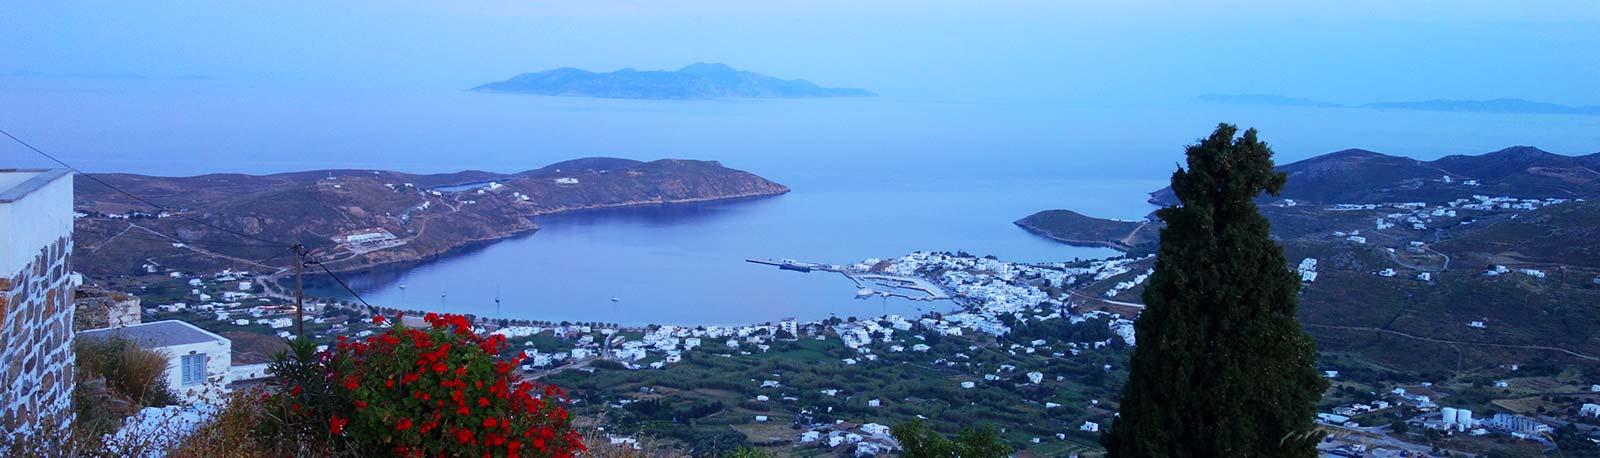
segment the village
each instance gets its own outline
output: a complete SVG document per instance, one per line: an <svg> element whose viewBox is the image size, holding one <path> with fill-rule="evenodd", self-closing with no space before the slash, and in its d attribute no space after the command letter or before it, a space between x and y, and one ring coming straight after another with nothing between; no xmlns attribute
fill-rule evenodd
<svg viewBox="0 0 1600 458"><path fill-rule="evenodd" d="M1153 272L1153 255L1051 263L1015 263L963 253L915 252L894 259L868 259L850 265L812 265L785 259L776 266L809 266L843 274L863 289L857 296L952 302L954 310L909 317L891 314L806 321L786 319L768 323L730 326L658 325L627 327L597 323L538 323L482 318L483 330L504 336L527 356L521 369L528 377L559 379L577 386L573 373L592 377L612 371L665 374L687 361L704 366L706 357L759 361L819 353L840 372L862 373L911 364L955 392L1039 393L1039 398L1018 397L1019 404L1051 419L1022 431L1006 431L1009 438L1047 450L1092 451L1093 438L1114 415L1114 391L1081 385L1072 378L1117 376L1127 347L1137 344L1133 322L1143 305L1130 302ZM153 346L167 351L201 345L211 355L205 364L174 363L187 369L174 380L195 400L223 391L200 388L240 386L265 378L265 348L234 349L231 336L262 335L293 338L301 315L308 335L320 342L371 335L377 330L366 318L371 311L340 301L312 299L299 311L272 289L282 272L263 274L227 269L207 274L180 273L152 263L142 266L146 274L162 278L143 287L145 306L137 299L105 302L106 293L85 288L79 298L104 303L113 319L104 323L132 334L180 331L193 338ZM1586 396L1566 411L1534 416L1473 406L1448 405L1450 391L1427 382L1382 387L1359 401L1329 406L1317 419L1332 433L1322 447L1325 456L1431 456L1440 442L1476 450L1473 442L1509 438L1548 449L1556 446L1555 431L1580 431L1590 442L1600 419L1600 401ZM889 404L918 398L875 395L836 384L795 382L774 371L739 386L745 419L728 423L735 428L783 424L796 428L768 438L804 450L844 451L855 456L875 456L900 449L888 429L901 415L880 415ZM1383 249L1424 283L1449 266L1448 256L1438 260L1425 237L1432 231L1473 224L1486 213L1533 210L1570 201L1478 196L1433 206L1422 203L1335 205L1325 211L1379 213L1374 228L1332 232L1331 237L1352 248L1378 242L1402 245ZM338 248L354 253L389 248L406 243L387 231L377 228L334 236ZM628 395L607 390L590 408L620 410L653 396L658 387L644 384ZM1545 278L1544 270L1490 265L1480 275ZM1306 256L1293 267L1303 282L1313 285L1319 278L1320 259ZM619 423L607 434L616 444L636 444L643 438ZM1399 276L1395 268L1371 272L1377 278ZM1073 386L1070 394L1052 393L1048 385ZM1492 388L1511 388L1512 381L1495 381ZM1325 376L1339 383L1339 371L1330 369ZM1072 336L1093 336L1075 340L1061 338L1067 328ZM1486 328L1483 319L1465 325ZM251 357L229 357L226 353L249 353ZM465 191L483 192L491 183Z"/></svg>

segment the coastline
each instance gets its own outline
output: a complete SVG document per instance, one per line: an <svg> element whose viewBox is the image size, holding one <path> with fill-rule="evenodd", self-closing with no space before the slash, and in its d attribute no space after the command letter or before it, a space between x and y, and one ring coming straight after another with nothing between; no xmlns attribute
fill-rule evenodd
<svg viewBox="0 0 1600 458"><path fill-rule="evenodd" d="M1020 228L1031 234L1043 237L1054 241L1073 246L1092 248L1108 248L1127 254L1133 251L1131 247L1125 244L1111 241L1098 241L1073 239L1056 236L1036 226L1031 225L1020 220L1013 223Z"/></svg>
<svg viewBox="0 0 1600 458"><path fill-rule="evenodd" d="M421 266L445 257L457 255L474 248L479 248L512 238L535 235L540 229L536 222L531 228L508 231L492 237L464 240L438 251L419 256L394 260L328 268L336 274L346 274L377 270L406 269ZM732 201L778 196L786 194L791 191L784 186L781 191L742 193L723 196L639 201L571 207L550 211L534 213L530 216L550 216L595 211L631 208L657 205L661 206L700 203Z"/></svg>

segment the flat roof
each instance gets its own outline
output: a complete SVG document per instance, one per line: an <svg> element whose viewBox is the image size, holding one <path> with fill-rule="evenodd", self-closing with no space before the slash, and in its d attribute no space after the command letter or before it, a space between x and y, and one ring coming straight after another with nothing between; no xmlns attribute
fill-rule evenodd
<svg viewBox="0 0 1600 458"><path fill-rule="evenodd" d="M103 339L117 337L129 340L145 348L156 348L210 342L228 342L228 339L204 330L186 322L177 320L167 320L123 327L98 329L79 332L76 337L81 338Z"/></svg>
<svg viewBox="0 0 1600 458"><path fill-rule="evenodd" d="M51 182L63 176L69 175L70 171L66 169L0 169L0 203L8 203L13 202L25 196Z"/></svg>

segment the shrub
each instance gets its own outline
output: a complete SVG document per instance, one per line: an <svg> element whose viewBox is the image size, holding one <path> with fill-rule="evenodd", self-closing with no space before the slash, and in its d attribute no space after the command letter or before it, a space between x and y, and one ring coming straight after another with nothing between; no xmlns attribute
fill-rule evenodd
<svg viewBox="0 0 1600 458"><path fill-rule="evenodd" d="M508 360L496 360L506 347L503 336L480 337L473 332L465 316L427 314L431 329L412 329L398 323L384 333L361 340L340 339L335 348L318 353L308 341L292 341L290 351L272 363L274 394L263 396L267 420L259 431L269 437L301 439L301 453L362 455L511 457L528 456L569 457L585 449L564 408L565 396L561 389L520 380L512 369L523 359L520 353Z"/></svg>
<svg viewBox="0 0 1600 458"><path fill-rule="evenodd" d="M81 380L105 379L106 388L116 395L140 406L161 406L177 404L177 400L165 382L165 375L168 368L167 358L157 352L140 347L131 341L118 337L111 337L103 339L77 339L74 343L74 351L77 356L77 377Z"/></svg>

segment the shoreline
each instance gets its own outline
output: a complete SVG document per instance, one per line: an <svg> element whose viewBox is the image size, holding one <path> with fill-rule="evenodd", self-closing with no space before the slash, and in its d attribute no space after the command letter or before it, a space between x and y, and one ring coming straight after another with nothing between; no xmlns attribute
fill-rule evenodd
<svg viewBox="0 0 1600 458"><path fill-rule="evenodd" d="M1125 244L1108 241L1094 241L1071 239L1055 236L1037 227L1026 224L1020 220L1012 223L1031 234L1072 246L1090 248L1107 248L1115 250L1125 255L1133 252L1132 247Z"/></svg>
<svg viewBox="0 0 1600 458"><path fill-rule="evenodd" d="M515 230L503 233L495 237L467 240L437 252L413 258L328 268L336 274L349 274L377 270L405 269L414 268L437 260L447 256L459 255L474 248L479 248L509 239L536 234L542 228L535 222L532 228ZM781 191L766 193L761 192L712 197L644 201L572 207L547 212L533 213L532 217L554 216L594 211L614 210L650 206L665 206L717 202L727 202L780 196L791 192L787 187Z"/></svg>

